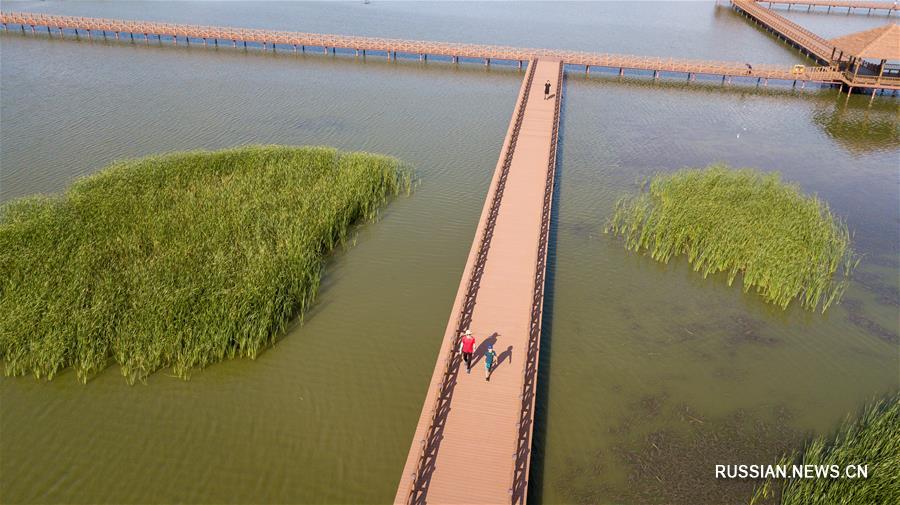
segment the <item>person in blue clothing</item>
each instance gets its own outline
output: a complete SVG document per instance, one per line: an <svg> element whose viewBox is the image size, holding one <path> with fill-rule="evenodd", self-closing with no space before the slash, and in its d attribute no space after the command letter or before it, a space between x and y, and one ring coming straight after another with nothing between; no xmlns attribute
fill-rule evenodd
<svg viewBox="0 0 900 505"><path fill-rule="evenodd" d="M485 360L486 373L485 378L486 381L490 381L490 377L492 372L492 369L497 361L497 354L492 345L489 344L486 351L484 356Z"/></svg>

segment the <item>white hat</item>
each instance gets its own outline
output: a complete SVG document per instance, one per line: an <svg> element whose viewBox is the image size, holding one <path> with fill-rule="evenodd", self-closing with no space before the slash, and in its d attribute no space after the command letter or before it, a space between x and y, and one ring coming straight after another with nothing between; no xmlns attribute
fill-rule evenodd
<svg viewBox="0 0 900 505"><path fill-rule="evenodd" d="M468 328L465 332L466 335L471 335L472 333L473 332L469 329Z"/></svg>

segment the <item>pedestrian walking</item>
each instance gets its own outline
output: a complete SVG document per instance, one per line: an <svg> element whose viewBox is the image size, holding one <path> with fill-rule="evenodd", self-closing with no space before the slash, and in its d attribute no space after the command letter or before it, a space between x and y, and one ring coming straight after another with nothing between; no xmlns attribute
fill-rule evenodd
<svg viewBox="0 0 900 505"><path fill-rule="evenodd" d="M490 377L492 372L493 367L497 360L497 354L492 345L488 343L487 350L485 353L485 368L486 366L485 379L486 381L490 381Z"/></svg>
<svg viewBox="0 0 900 505"><path fill-rule="evenodd" d="M548 79L544 85L544 98L546 101L549 97L551 87L551 83Z"/></svg>
<svg viewBox="0 0 900 505"><path fill-rule="evenodd" d="M475 339L470 329L467 329L460 341L460 350L462 353L464 362L466 363L467 374L469 374L471 370L471 364L475 343Z"/></svg>
<svg viewBox="0 0 900 505"><path fill-rule="evenodd" d="M752 72L752 65L749 63L747 63L745 64L748 69L748 74L751 74Z"/></svg>

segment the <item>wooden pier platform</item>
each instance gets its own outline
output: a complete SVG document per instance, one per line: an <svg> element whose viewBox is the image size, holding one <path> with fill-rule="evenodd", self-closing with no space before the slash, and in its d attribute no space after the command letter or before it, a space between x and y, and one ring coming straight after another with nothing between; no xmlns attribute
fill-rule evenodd
<svg viewBox="0 0 900 505"><path fill-rule="evenodd" d="M563 66L558 60L540 60L530 62L500 155L429 388L394 503L471 504L524 503L526 499L538 358L545 267L555 169ZM471 374L467 374L458 349L460 333L469 328L474 332L477 347ZM485 379L484 350L491 342L500 359L488 383ZM545 99L544 85L551 82L551 95Z"/></svg>

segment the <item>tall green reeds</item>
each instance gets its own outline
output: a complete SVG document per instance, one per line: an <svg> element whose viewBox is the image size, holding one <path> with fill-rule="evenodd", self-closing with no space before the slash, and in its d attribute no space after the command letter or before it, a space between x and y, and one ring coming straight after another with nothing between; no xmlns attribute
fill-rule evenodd
<svg viewBox="0 0 900 505"><path fill-rule="evenodd" d="M833 439L820 436L811 441L802 453L789 455L782 458L779 464L790 465L836 466L839 478L790 479L782 482L771 480L763 481L750 501L751 505L759 503L780 493L779 505L883 504L900 503L900 396L896 393L866 407L858 419L847 419ZM866 477L859 476L856 465L865 465ZM851 475L856 478L848 478L847 469L850 465L853 469Z"/></svg>
<svg viewBox="0 0 900 505"><path fill-rule="evenodd" d="M827 204L816 197L803 195L796 185L783 183L777 173L764 174L750 169L731 169L723 165L716 165L703 169L685 169L669 174L657 174L650 181L649 186L638 195L621 199L605 231L623 237L628 250L647 252L654 259L666 263L674 256L685 255L695 270L706 276L711 273L727 272L729 286L741 272L745 291L753 288L767 301L785 308L796 298L805 309L823 311L840 299L846 287L850 273L859 261L853 251L847 226L831 212Z"/></svg>
<svg viewBox="0 0 900 505"><path fill-rule="evenodd" d="M372 219L390 196L409 190L410 176L397 159L365 153L346 153L323 147L256 146L213 152L189 152L116 163L97 174L78 181L62 196L25 198L0 207L0 354L8 374L51 378L62 369L71 366L82 381L104 369L112 357L129 381L142 379L161 367L172 367L176 375L186 376L191 369L238 356L254 357L273 342L292 318L303 313L317 294L324 257L346 238L353 222Z"/></svg>

